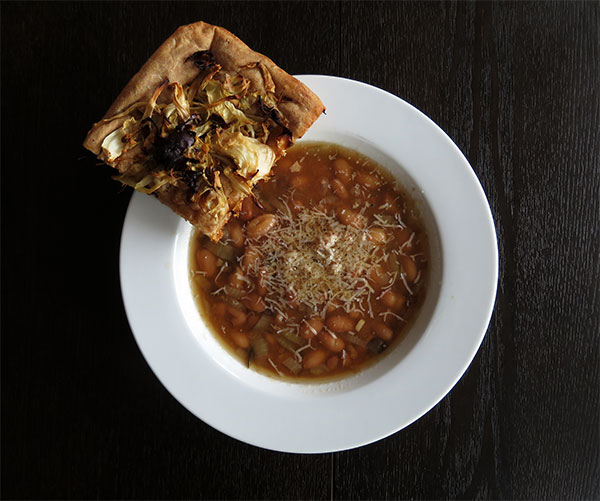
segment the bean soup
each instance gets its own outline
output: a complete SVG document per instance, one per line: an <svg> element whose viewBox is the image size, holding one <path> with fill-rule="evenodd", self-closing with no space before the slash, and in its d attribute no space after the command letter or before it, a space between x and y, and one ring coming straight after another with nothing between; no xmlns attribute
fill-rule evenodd
<svg viewBox="0 0 600 501"><path fill-rule="evenodd" d="M364 368L403 337L423 300L427 272L428 243L419 214L412 199L381 166L358 152L330 143L304 141L295 146L274 166L272 178L259 183L252 198L246 198L238 215L230 220L221 241L216 244L196 231L192 236L190 254L191 281L199 309L217 337L247 366L276 377L315 378L342 376Z"/></svg>

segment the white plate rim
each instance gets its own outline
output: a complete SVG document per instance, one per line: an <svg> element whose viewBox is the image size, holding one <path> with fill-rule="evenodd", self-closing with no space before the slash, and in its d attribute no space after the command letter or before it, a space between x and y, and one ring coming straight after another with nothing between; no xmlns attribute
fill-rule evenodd
<svg viewBox="0 0 600 501"><path fill-rule="evenodd" d="M181 235L181 221L153 199L137 193L132 197L123 226L120 261L121 286L124 305L133 334L148 364L164 386L188 410L213 427L232 437L257 446L278 451L304 453L330 452L349 449L377 441L411 424L436 405L452 388L470 365L483 339L490 321L495 300L498 276L498 250L493 218L484 192L468 161L448 136L427 116L398 97L362 82L324 75L302 75L297 77L320 95L328 108L328 121L332 114L332 101L358 95L365 98L354 112L363 114L378 111L369 109L369 104L386 102L387 110L396 110L411 127L421 127L440 142L435 144L449 159L445 167L460 177L462 213L479 230L471 236L477 241L471 243L480 251L477 283L470 283L476 290L471 292L459 287L442 293L469 293L477 311L470 317L457 318L461 312L451 301L466 303L462 297L440 298L448 303L440 312L455 323L462 320L468 332L457 339L446 338L438 347L425 346L431 335L413 351L428 351L438 357L460 349L460 356L448 363L433 359L436 371L418 372L415 360L405 359L401 364L414 364L407 371L420 377L421 393L415 394L400 380L397 386L390 384L395 374L387 374L369 384L333 395L288 393L283 388L266 394L240 384L239 379L224 371L205 354L193 351L196 340L188 334L189 327L176 300L169 302L177 286L169 282L173 276L173 249ZM410 396L401 412L397 403L390 403L396 392ZM315 426L303 433L297 430L308 414ZM444 271L457 257L454 253L444 254ZM305 138L318 140L319 120ZM157 332L158 326L177 331L172 338ZM373 415L383 411L391 413L380 425ZM365 393L373 390L379 393L365 401ZM397 115L387 126L389 131L398 120ZM193 382L209 377L211 384ZM228 398L240 399L239 405L232 405ZM204 365L200 370L193 362L201 361ZM227 398L219 398L217 391L223 392ZM273 420L273 413L284 421ZM444 240L443 249L452 243ZM260 410L266 405L269 413Z"/></svg>

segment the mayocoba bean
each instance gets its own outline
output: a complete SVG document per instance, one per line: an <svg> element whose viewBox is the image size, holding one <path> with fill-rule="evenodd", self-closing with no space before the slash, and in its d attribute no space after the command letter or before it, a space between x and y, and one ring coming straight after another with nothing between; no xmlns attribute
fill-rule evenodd
<svg viewBox="0 0 600 501"><path fill-rule="evenodd" d="M367 236L370 241L378 245L382 245L386 243L386 231L382 228L372 228L368 230Z"/></svg>
<svg viewBox="0 0 600 501"><path fill-rule="evenodd" d="M343 224L359 228L363 228L367 222L367 218L363 215L355 211L345 208L341 208L343 209L338 210L338 217Z"/></svg>
<svg viewBox="0 0 600 501"><path fill-rule="evenodd" d="M348 161L342 158L338 158L333 161L332 166L335 173L337 177L341 179L344 183L348 183L352 177L352 168Z"/></svg>
<svg viewBox="0 0 600 501"><path fill-rule="evenodd" d="M271 214L264 214L251 220L248 224L246 229L247 235L251 238L259 238L265 235L274 228L277 223L277 219L275 215Z"/></svg>
<svg viewBox="0 0 600 501"><path fill-rule="evenodd" d="M347 332L351 331L354 327L355 323L349 316L342 314L334 314L326 319L326 325L332 332L336 333Z"/></svg>
<svg viewBox="0 0 600 501"><path fill-rule="evenodd" d="M199 249L196 253L196 259L198 266L199 270L205 273L207 277L212 278L216 275L217 271L217 257L213 253L206 249Z"/></svg>
<svg viewBox="0 0 600 501"><path fill-rule="evenodd" d="M413 283L418 273L416 263L408 256L401 256L401 260L402 268L405 274L406 281Z"/></svg>
<svg viewBox="0 0 600 501"><path fill-rule="evenodd" d="M404 306L405 302L405 297L400 293L389 290L382 295L380 299L383 305L384 305L388 308L395 310L399 310Z"/></svg>
<svg viewBox="0 0 600 501"><path fill-rule="evenodd" d="M330 314L334 312L340 308L340 304L334 301L327 304L326 311L329 315Z"/></svg>
<svg viewBox="0 0 600 501"><path fill-rule="evenodd" d="M372 328L375 334L380 338L385 341L391 341L393 337L393 330L382 322L378 321L373 323Z"/></svg>
<svg viewBox="0 0 600 501"><path fill-rule="evenodd" d="M335 369L337 367L339 360L337 356L333 356L328 359L327 360L326 364L328 368L330 371Z"/></svg>
<svg viewBox="0 0 600 501"><path fill-rule="evenodd" d="M323 323L320 317L312 317L304 322L302 327L300 331L300 336L307 340L312 338L323 330Z"/></svg>
<svg viewBox="0 0 600 501"><path fill-rule="evenodd" d="M371 269L368 274L368 279L376 286L382 288L389 283L390 279L389 273L385 271L381 266L376 266Z"/></svg>
<svg viewBox="0 0 600 501"><path fill-rule="evenodd" d="M256 270L261 259L261 255L255 248L251 247L247 247L244 253L242 260L242 269L248 273L249 272Z"/></svg>
<svg viewBox="0 0 600 501"><path fill-rule="evenodd" d="M357 181L367 189L372 189L377 188L380 184L380 180L374 175L363 172L359 172L357 175Z"/></svg>
<svg viewBox="0 0 600 501"><path fill-rule="evenodd" d="M243 247L244 243L244 234L243 229L241 225L238 221L233 220L228 223L228 227L229 237L235 247L239 248Z"/></svg>
<svg viewBox="0 0 600 501"><path fill-rule="evenodd" d="M413 232L410 228L406 227L398 229L397 232L397 238L400 245L401 245L408 241L410 238Z"/></svg>
<svg viewBox="0 0 600 501"><path fill-rule="evenodd" d="M230 336L234 343L241 348L245 349L249 348L250 344L249 338L248 337L245 333L237 331L232 331L231 333L230 331Z"/></svg>
<svg viewBox="0 0 600 501"><path fill-rule="evenodd" d="M332 189L334 194L340 198L343 199L348 199L349 195L349 194L343 182L339 179L335 178L331 183Z"/></svg>
<svg viewBox="0 0 600 501"><path fill-rule="evenodd" d="M325 350L318 349L313 351L309 349L305 356L304 354L302 365L304 369L311 369L316 367L322 364L326 359L328 355Z"/></svg>
<svg viewBox="0 0 600 501"><path fill-rule="evenodd" d="M321 343L324 347L331 351L336 353L341 352L344 348L345 344L343 340L339 338L335 338L329 333L323 330L318 336Z"/></svg>
<svg viewBox="0 0 600 501"><path fill-rule="evenodd" d="M247 197L243 200L241 210L238 216L240 220L245 221L249 221L257 215L259 209L254 203L251 197Z"/></svg>

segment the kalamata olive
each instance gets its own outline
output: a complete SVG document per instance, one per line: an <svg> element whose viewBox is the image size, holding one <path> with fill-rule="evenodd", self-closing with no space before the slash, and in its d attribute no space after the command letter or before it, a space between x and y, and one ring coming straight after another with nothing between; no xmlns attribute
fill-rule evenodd
<svg viewBox="0 0 600 501"><path fill-rule="evenodd" d="M186 62L190 60L196 65L199 70L203 70L209 67L214 65L215 61L215 58L211 51L207 50L201 50L203 51L198 51L193 54L186 59Z"/></svg>
<svg viewBox="0 0 600 501"><path fill-rule="evenodd" d="M166 138L157 137L154 146L154 157L158 164L170 167L181 159L186 150L194 144L195 140L195 134L187 124L181 124L174 129Z"/></svg>

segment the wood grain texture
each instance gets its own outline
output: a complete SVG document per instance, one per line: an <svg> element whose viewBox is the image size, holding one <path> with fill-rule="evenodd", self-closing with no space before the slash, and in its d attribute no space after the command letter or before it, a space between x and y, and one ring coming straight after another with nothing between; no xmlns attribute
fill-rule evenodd
<svg viewBox="0 0 600 501"><path fill-rule="evenodd" d="M349 53L342 66L349 77L369 81L400 96L420 108L447 131L470 160L488 196L497 224L501 257L500 287L495 313L488 334L471 368L452 393L423 419L389 439L361 449L340 454L336 461L336 498L429 498L581 499L598 497L598 298L598 117L600 97L598 83L598 5L590 4L361 4L345 4L343 18L354 20L341 44ZM388 62L378 71L367 61L372 58ZM381 33L375 50L369 40L368 33Z"/></svg>
<svg viewBox="0 0 600 501"><path fill-rule="evenodd" d="M600 308L598 299L600 187L600 7L597 2L547 3L327 2L69 3L1 3L2 212L2 497L6 499L480 499L600 499ZM423 111L445 130L469 159L489 199L497 227L501 259L498 299L488 334L471 367L449 395L419 421L391 437L365 447L336 454L300 456L270 452L238 442L202 423L180 406L161 385L144 361L130 332L120 296L118 262L120 232L130 194L117 188L106 168L98 167L80 146L86 131L150 54L176 27L199 19L225 27L290 72L332 74L364 81L396 94Z"/></svg>
<svg viewBox="0 0 600 501"><path fill-rule="evenodd" d="M2 140L3 286L2 347L3 444L2 495L6 498L142 499L221 498L317 499L329 497L330 459L326 456L297 456L274 453L240 443L212 429L186 411L163 388L144 361L131 335L122 305L118 277L119 236L130 193L119 189L107 168L94 166L95 161L80 147L88 127L101 116L125 83L160 43L181 24L200 19L226 26L257 50L264 52L293 72L337 72L337 57L331 67L324 58L310 56L326 43L325 36L295 41L293 47L277 42L312 17L301 5L257 9L249 4L2 4ZM337 12L316 4L311 7L325 24L337 25ZM39 155L48 151L61 156L58 162Z"/></svg>

